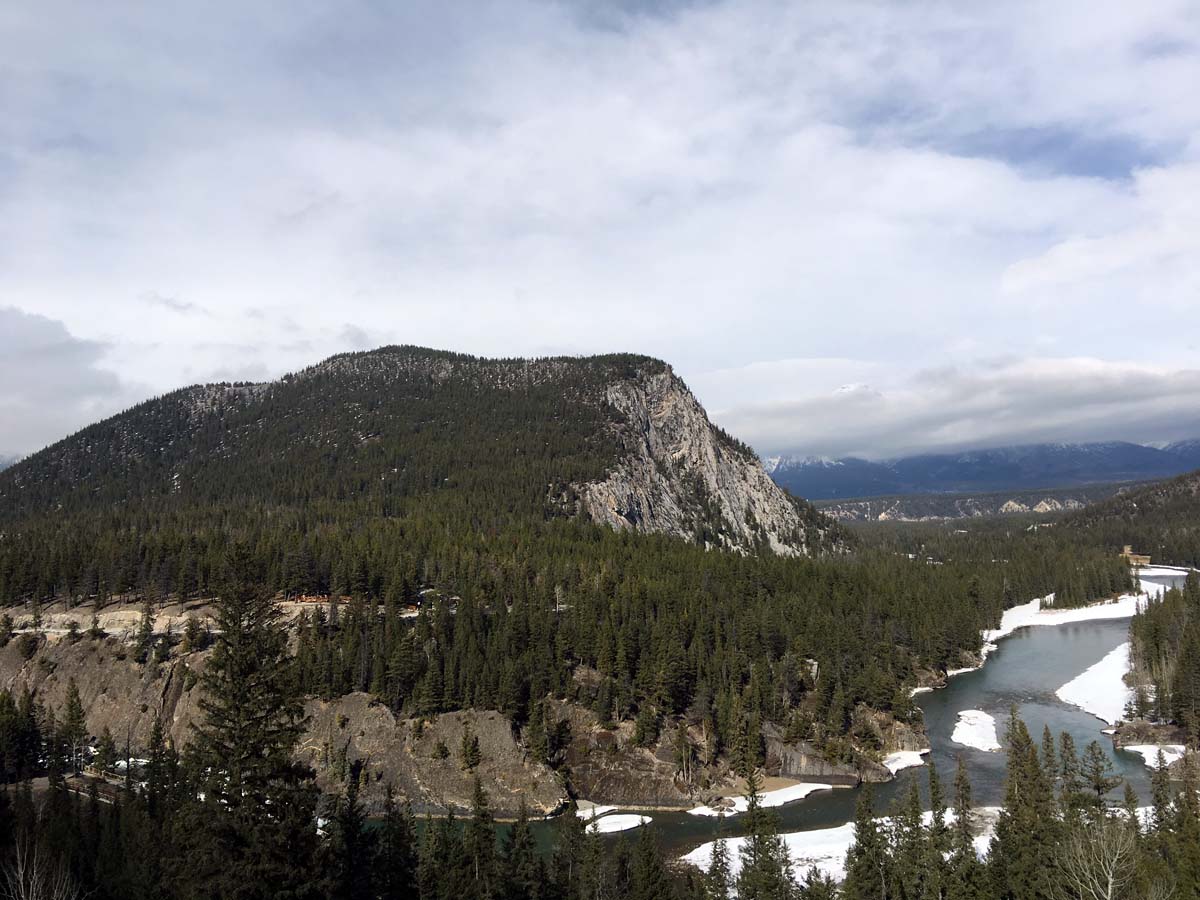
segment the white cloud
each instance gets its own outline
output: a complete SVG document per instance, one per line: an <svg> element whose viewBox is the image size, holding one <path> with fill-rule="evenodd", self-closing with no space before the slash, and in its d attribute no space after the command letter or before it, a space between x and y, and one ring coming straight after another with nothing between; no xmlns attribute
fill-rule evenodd
<svg viewBox="0 0 1200 900"><path fill-rule="evenodd" d="M469 4L350 5L333 14L304 4L272 16L235 4L5 10L0 16L0 185L0 302L65 322L73 334L108 347L98 364L158 390L233 373L266 377L371 340L412 342L490 354L634 350L669 358L714 408L782 403L823 416L822 398L843 383L873 384L886 399L916 371L1001 354L1022 358L1085 354L1115 368L1130 357L1182 369L1194 358L1200 264L1193 211L1200 113L1190 94L1200 79L1200 24L1194 6L1180 2L985 5L747 2L680 4L647 13L516 1ZM847 424L859 444L891 428L892 406L855 398L862 420ZM790 421L756 419L754 440L776 446L803 438ZM1160 328L1113 327L1135 312Z"/></svg>
<svg viewBox="0 0 1200 900"><path fill-rule="evenodd" d="M0 306L0 457L26 453L40 448L83 424L102 418L145 396L146 387L127 385L112 373L98 367L106 348L95 342L76 338L58 321Z"/></svg>
<svg viewBox="0 0 1200 900"><path fill-rule="evenodd" d="M926 370L885 386L849 385L798 400L763 404L747 403L713 411L714 419L767 454L798 451L819 455L888 458L924 451L954 450L1046 441L1179 439L1200 434L1200 369L1172 370L1139 363L1125 363L1086 358L1032 358L988 362Z"/></svg>

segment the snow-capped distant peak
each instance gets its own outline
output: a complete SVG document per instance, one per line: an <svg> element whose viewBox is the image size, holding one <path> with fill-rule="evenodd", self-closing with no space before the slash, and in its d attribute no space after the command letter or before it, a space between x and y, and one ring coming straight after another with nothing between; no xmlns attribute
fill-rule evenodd
<svg viewBox="0 0 1200 900"><path fill-rule="evenodd" d="M763 466L769 475L786 471L807 468L830 468L844 465L844 460L827 456L815 455L799 456L778 455L763 458Z"/></svg>

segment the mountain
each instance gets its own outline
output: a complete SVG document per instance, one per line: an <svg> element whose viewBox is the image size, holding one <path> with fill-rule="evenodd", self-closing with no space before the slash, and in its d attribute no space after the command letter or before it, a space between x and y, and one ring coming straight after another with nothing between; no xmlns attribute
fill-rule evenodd
<svg viewBox="0 0 1200 900"><path fill-rule="evenodd" d="M893 521L908 522L1030 514L1042 515L1077 510L1125 491L1135 489L1137 485L1120 483L1092 485L1077 488L961 494L930 493L897 495L852 499L814 501L818 509L835 520L843 522Z"/></svg>
<svg viewBox="0 0 1200 900"><path fill-rule="evenodd" d="M934 493L977 493L1077 487L1098 484L1149 480L1170 477L1200 466L1200 441L1184 441L1160 449L1126 442L1036 444L947 454L922 454L878 463L856 458L835 459L783 458L774 462L770 472L775 481L795 494L814 500Z"/></svg>
<svg viewBox="0 0 1200 900"><path fill-rule="evenodd" d="M0 453L0 471L5 469L16 463L20 458L16 456L7 456Z"/></svg>
<svg viewBox="0 0 1200 900"><path fill-rule="evenodd" d="M194 526L224 524L253 532L263 517L289 517L337 524L424 514L470 520L480 528L553 516L583 515L616 528L673 535L714 547L801 555L821 547L831 529L826 519L773 484L752 451L713 426L687 386L661 361L635 356L492 360L412 347L387 347L376 351L341 355L272 383L199 385L153 399L51 446L0 474L0 526L66 514L120 522L185 518Z"/></svg>
<svg viewBox="0 0 1200 900"><path fill-rule="evenodd" d="M1168 444L1162 448L1164 452L1180 460L1181 464L1186 466L1188 470L1195 469L1200 469L1200 439L1191 439Z"/></svg>
<svg viewBox="0 0 1200 900"><path fill-rule="evenodd" d="M1136 552L1150 555L1153 563L1200 567L1200 471L1193 471L1178 477L1124 492L1108 500L1088 507L1063 519L1060 526L1067 531L1086 532L1090 540L1114 550L1130 544Z"/></svg>

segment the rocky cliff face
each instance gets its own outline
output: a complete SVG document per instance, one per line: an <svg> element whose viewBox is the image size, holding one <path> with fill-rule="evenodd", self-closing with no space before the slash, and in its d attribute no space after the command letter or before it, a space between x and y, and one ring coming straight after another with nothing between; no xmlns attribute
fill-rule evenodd
<svg viewBox="0 0 1200 900"><path fill-rule="evenodd" d="M568 800L562 779L546 765L533 761L515 738L508 720L495 711L459 711L418 721L399 717L364 693L351 693L330 702L312 698L305 707L308 719L295 756L315 769L319 786L328 794L341 793L350 764L358 762L366 773L361 795L368 812L380 811L388 784L418 812L440 814L452 808L460 814L470 809L476 775L480 778L498 816L516 817L522 797L533 814L548 814ZM155 719L161 720L166 736L178 748L186 747L200 718L198 676L207 661L207 652L177 653L164 663L138 664L129 643L116 637L72 639L53 634L39 637L36 652L27 660L15 640L0 648L0 687L18 694L28 689L43 706L59 713L65 708L70 681L76 682L86 713L87 730L94 741L107 727L120 749L127 743L135 757L144 756ZM474 772L463 769L458 752L465 728L479 739L482 760ZM449 751L443 758L438 751L439 743Z"/></svg>
<svg viewBox="0 0 1200 900"><path fill-rule="evenodd" d="M594 520L618 528L697 539L708 546L747 551L765 548L782 555L804 554L837 541L827 521L807 505L790 497L773 482L752 452L714 427L690 390L669 370L611 383L606 390L606 402L621 415L615 427L624 455L603 480L576 486L583 511Z"/></svg>

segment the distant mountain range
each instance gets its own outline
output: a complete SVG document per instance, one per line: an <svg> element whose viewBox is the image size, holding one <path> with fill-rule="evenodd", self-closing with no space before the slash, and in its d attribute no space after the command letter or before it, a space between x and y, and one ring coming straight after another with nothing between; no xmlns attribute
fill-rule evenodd
<svg viewBox="0 0 1200 900"><path fill-rule="evenodd" d="M1176 442L1160 448L1127 442L1051 443L1007 447L950 454L926 454L879 462L858 458L774 457L763 462L774 480L793 494L812 500L826 500L920 494L958 494L1076 487L1167 478L1200 468L1200 439Z"/></svg>
<svg viewBox="0 0 1200 900"><path fill-rule="evenodd" d="M16 456L7 456L3 454L0 454L0 471L16 463L20 458Z"/></svg>

